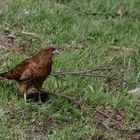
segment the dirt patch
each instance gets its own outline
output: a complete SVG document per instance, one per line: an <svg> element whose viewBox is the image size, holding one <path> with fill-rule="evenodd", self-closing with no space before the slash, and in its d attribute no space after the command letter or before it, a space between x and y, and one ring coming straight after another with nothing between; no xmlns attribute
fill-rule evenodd
<svg viewBox="0 0 140 140"><path fill-rule="evenodd" d="M106 135L109 134L115 134L117 137L118 138L130 140L136 140L140 138L140 130L139 128L133 129L133 128L132 124L128 124L126 127L125 120L126 120L125 115L126 117L125 112L125 110L115 110L115 111L108 108L94 108L94 111L93 116L96 121L97 127L97 128L101 133L102 134ZM128 127L132 127L132 130L128 129Z"/></svg>
<svg viewBox="0 0 140 140"><path fill-rule="evenodd" d="M140 139L140 129L138 126L136 120L135 122L135 118L130 118L129 123L130 124L126 124L128 123L127 113L125 109L112 110L111 108L104 107L93 107L87 115L91 118L90 123L92 124L96 124L96 129L97 129L99 133L97 136L93 136L92 139L95 140L108 140L112 134L113 135L116 136L119 140L119 138L125 140L136 140ZM56 127L60 129L64 127L73 123L74 122L68 121L63 121L63 122L50 116L45 113L38 114L37 112L37 117L33 117L26 121L26 138L28 139L32 139L39 136L46 136L53 133L53 131ZM21 112L18 107L17 109L12 110L9 114L10 117L12 122L17 120L17 114L21 113ZM80 103L80 105L78 101L78 108L81 110L86 111L87 107L88 109L88 104L85 102ZM77 99L74 100L68 97L64 97L64 99L66 99L76 107L75 102L77 103L78 99L76 100ZM30 113L35 112L36 112L38 111L31 109L33 108L29 108L27 111ZM20 122L13 122L17 124ZM85 139L81 137L81 140L83 140ZM127 120L127 123L124 121Z"/></svg>
<svg viewBox="0 0 140 140"><path fill-rule="evenodd" d="M34 117L30 118L30 116L24 123L25 125L25 129L23 130L22 131L26 133L25 138L28 139L32 139L38 137L44 136L48 133L50 133L52 128L53 128L53 126L59 125L57 120L48 115L41 113L43 114L38 114L38 112L36 117ZM7 114L10 118L10 122L12 123L13 127L10 128L10 130L14 132L16 131L16 127L15 127L13 126L19 125L21 125L20 121L22 121L18 118L20 115L24 115L23 114L22 110L18 108L14 108L16 109L13 109L9 112ZM30 108L28 109L24 111L26 111L25 116L27 112L28 116L29 114L33 114L31 113L37 111L35 110Z"/></svg>
<svg viewBox="0 0 140 140"><path fill-rule="evenodd" d="M55 123L55 121L51 116L45 115L46 116L41 116L40 120L39 121L35 119L30 120L27 125L28 125L27 137L33 138L35 133L37 135L45 135L48 131Z"/></svg>
<svg viewBox="0 0 140 140"><path fill-rule="evenodd" d="M10 51L16 50L17 51L22 51L31 46L32 40L26 40L26 41L21 37L17 35L15 34L17 34L17 30L16 27L13 27L13 28L6 30L3 32L2 37L0 40L0 49L2 49Z"/></svg>
<svg viewBox="0 0 140 140"><path fill-rule="evenodd" d="M42 114L39 119L40 120L35 119L29 120L27 126L28 124L28 128L27 130L29 131L26 131L26 138L29 139L33 139L39 137L46 137L46 136L51 134L54 132L52 131L56 129L54 128L60 129L64 129L62 128L68 126L66 125L70 125L74 122L68 121L64 121L62 122L58 119L56 119L46 114Z"/></svg>
<svg viewBox="0 0 140 140"><path fill-rule="evenodd" d="M114 110L110 109L112 108L99 108L95 107L97 108L93 108L93 113L91 117L92 117L95 122L93 123L97 124L96 129L101 133L97 136L95 136L91 139L96 140L108 140L107 136L109 135L107 134L112 134L116 135L117 138L128 139L128 140L135 139L133 140L140 138L139 131L140 133L140 129L136 127L135 128L135 124L137 126L138 125L133 123L133 119L128 122L130 123L126 125L125 120L127 120L126 116L126 112L124 109ZM63 125L55 121L51 118L47 116L44 116L42 119L42 129L41 133L45 134L46 133L47 133L50 127L56 125L58 125L58 127L63 127ZM83 101L79 101L75 99L65 96L58 96L58 97L62 98L73 104L75 107L81 110L82 110L88 105ZM66 125L70 123L71 122L66 122L65 121ZM56 96L58 95L50 94L52 96ZM131 130L127 128L132 128ZM49 128L47 127L50 126ZM83 139L82 137L81 139Z"/></svg>
<svg viewBox="0 0 140 140"><path fill-rule="evenodd" d="M9 112L8 113L8 114L11 120L12 119L16 119L17 115L18 112L19 114L20 110L19 108L16 108L14 109Z"/></svg>
<svg viewBox="0 0 140 140"><path fill-rule="evenodd" d="M0 6L3 6L11 2L13 0L0 0Z"/></svg>

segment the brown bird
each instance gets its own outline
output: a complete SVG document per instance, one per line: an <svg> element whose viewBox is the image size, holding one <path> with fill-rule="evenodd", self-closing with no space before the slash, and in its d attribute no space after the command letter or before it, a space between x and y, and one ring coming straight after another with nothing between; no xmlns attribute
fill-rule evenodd
<svg viewBox="0 0 140 140"><path fill-rule="evenodd" d="M14 80L18 82L19 86L19 88L21 92L24 96L25 101L26 103L26 94L29 88L32 87L33 87L38 91L39 95L39 100L41 101L40 95L40 91L43 84L43 83L50 74L51 73L52 65L52 58L55 53L58 53L58 50L54 47L50 45L48 47L41 50L36 54L33 56L22 61L22 62L17 65L12 69L7 72L1 73L0 76L0 80L6 79L10 80Z"/></svg>

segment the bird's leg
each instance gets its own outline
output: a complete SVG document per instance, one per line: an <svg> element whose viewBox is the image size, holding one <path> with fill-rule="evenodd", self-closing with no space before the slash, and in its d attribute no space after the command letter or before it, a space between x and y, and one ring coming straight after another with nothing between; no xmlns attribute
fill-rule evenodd
<svg viewBox="0 0 140 140"><path fill-rule="evenodd" d="M24 96L25 104L27 101L26 92L25 94L24 92Z"/></svg>
<svg viewBox="0 0 140 140"><path fill-rule="evenodd" d="M39 102L42 103L41 96L41 90L37 88L35 89L37 90L39 97Z"/></svg>
<svg viewBox="0 0 140 140"><path fill-rule="evenodd" d="M44 81L37 81L39 82L36 81L33 86L36 90L38 92L39 98L40 103L42 103L41 98L41 90L43 82Z"/></svg>
<svg viewBox="0 0 140 140"><path fill-rule="evenodd" d="M19 84L21 93L24 95L25 104L27 102L27 98L26 94L29 88L30 87L26 84Z"/></svg>
<svg viewBox="0 0 140 140"><path fill-rule="evenodd" d="M40 86L36 86L35 88L38 93L39 97L39 102L42 103L41 98L41 87Z"/></svg>
<svg viewBox="0 0 140 140"><path fill-rule="evenodd" d="M41 91L39 89L38 93L39 91L39 102L42 103L41 98Z"/></svg>

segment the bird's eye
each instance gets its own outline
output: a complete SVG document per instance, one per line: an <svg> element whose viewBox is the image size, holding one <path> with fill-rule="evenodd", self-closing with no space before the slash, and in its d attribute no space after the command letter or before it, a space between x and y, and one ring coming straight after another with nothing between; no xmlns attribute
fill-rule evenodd
<svg viewBox="0 0 140 140"><path fill-rule="evenodd" d="M51 49L51 52L56 51L53 49Z"/></svg>

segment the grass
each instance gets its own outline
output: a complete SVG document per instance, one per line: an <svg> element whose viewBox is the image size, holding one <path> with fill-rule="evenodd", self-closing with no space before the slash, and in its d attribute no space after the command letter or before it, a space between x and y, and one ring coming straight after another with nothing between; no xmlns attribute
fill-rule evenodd
<svg viewBox="0 0 140 140"><path fill-rule="evenodd" d="M139 0L124 0L125 15L120 19L117 13L120 7L120 1L106 0L102 1L96 0L68 0L64 3L59 3L55 0L42 0L38 1L32 0L14 0L0 7L0 47L4 45L4 49L0 49L0 72L5 71L13 67L23 59L32 54L47 44L51 43L60 46L64 50L61 55L55 57L53 67L53 71L71 71L89 69L99 66L115 67L114 71L99 72L99 74L109 75L115 73L117 78L121 79L124 78L128 80L127 85L117 81L109 81L103 78L83 77L67 77L57 78L50 76L45 82L43 87L49 90L60 96L50 98L46 103L40 105L38 102L30 101L26 104L20 95L18 88L14 81L0 81L0 109L3 111L0 111L0 139L28 139L67 140L108 139L131 139L138 138L140 132L133 134L132 130L140 125L140 115L139 111L140 107L139 98L135 98L127 92L138 86L140 81L139 78L139 63L140 57L139 53L140 35L140 27ZM58 97L64 95L73 98L78 102L82 100L82 106L79 110L75 105L60 97ZM116 121L128 131L117 130L121 127L114 121ZM102 111L106 115L102 115L96 111L96 108ZM121 68L117 68L124 65L134 67ZM15 37L10 39L9 35L13 35ZM29 35L23 32L34 33Z"/></svg>

